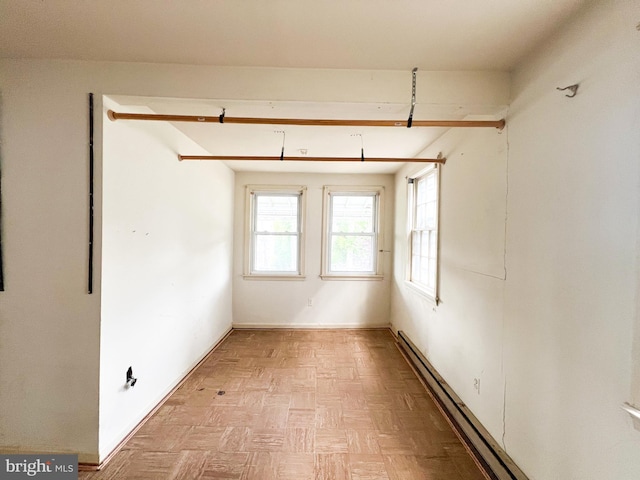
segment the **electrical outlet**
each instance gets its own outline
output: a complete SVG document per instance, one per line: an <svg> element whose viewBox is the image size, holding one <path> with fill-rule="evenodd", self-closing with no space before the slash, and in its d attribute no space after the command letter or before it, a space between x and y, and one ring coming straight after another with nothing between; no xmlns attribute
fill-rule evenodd
<svg viewBox="0 0 640 480"><path fill-rule="evenodd" d="M478 396L480 393L480 379L478 378L474 378L474 388L477 392Z"/></svg>
<svg viewBox="0 0 640 480"><path fill-rule="evenodd" d="M307 306L310 307L314 306L313 305L313 300L312 298L308 298Z"/></svg>

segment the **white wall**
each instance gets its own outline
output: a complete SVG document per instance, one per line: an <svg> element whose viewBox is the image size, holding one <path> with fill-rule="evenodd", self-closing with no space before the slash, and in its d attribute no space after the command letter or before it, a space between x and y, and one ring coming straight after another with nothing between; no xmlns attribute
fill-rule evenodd
<svg viewBox="0 0 640 480"><path fill-rule="evenodd" d="M495 129L450 130L424 152L427 157L442 152L448 161L441 169L440 244L440 302L438 306L406 284L408 245L406 229L407 207L406 176L416 173L420 167L406 166L396 177L396 210L394 280L392 295L392 325L395 330L403 330L429 359L452 387L499 441L502 435L503 397L502 350L503 335L504 252L507 149L506 134ZM473 378L480 378L480 396L473 388Z"/></svg>
<svg viewBox="0 0 640 480"><path fill-rule="evenodd" d="M2 183L3 242L6 292L0 292L0 450L78 452L82 462L99 461L99 419L102 233L102 115L96 115L96 243L94 295L86 294L88 220L87 181L88 176L87 93L96 94L96 112L102 112L102 94L219 99L394 103L407 102L408 72L337 71L248 68L4 59L0 61ZM491 72L419 72L418 79L433 104L498 105L507 103L508 74ZM114 381L122 382L122 364L113 364Z"/></svg>
<svg viewBox="0 0 640 480"><path fill-rule="evenodd" d="M95 295L87 295L88 219L88 131L87 94L97 86L85 75L75 75L63 66L51 69L42 64L1 61L0 65L1 121L2 201L5 292L0 292L0 450L5 451L58 452L79 453L82 461L96 461L98 440L98 395L100 287L99 248L96 255ZM96 195L100 196L100 180L98 175ZM99 209L96 236L100 236ZM95 141L100 142L100 126Z"/></svg>
<svg viewBox="0 0 640 480"><path fill-rule="evenodd" d="M505 315L508 320L505 336L505 374L507 378L506 442L514 459L535 479L635 479L640 477L640 435L619 405L631 400L632 344L638 306L638 239L640 144L640 34L636 29L640 16L640 4L636 1L602 1L596 3L515 73L509 124L509 211ZM554 89L575 83L581 83L577 96L570 100Z"/></svg>
<svg viewBox="0 0 640 480"><path fill-rule="evenodd" d="M267 327L376 327L389 325L390 285L391 271L394 188L392 175L352 175L284 174L240 172L236 173L234 237L236 246L234 257L233 298L234 327L260 326ZM380 280L324 280L320 278L321 266L322 219L322 193L324 185L371 186L385 186L384 205L383 250L388 251L382 255L384 279ZM245 186L250 184L267 185L303 185L307 187L306 197L305 280L263 280L243 278L246 198ZM313 306L307 306L310 298Z"/></svg>
<svg viewBox="0 0 640 480"><path fill-rule="evenodd" d="M461 151L473 148L474 155L462 157L473 174L454 169L462 158L444 167L442 196L442 305L435 308L409 293L403 285L401 253L398 249L392 317L393 326L406 331L531 480L627 480L640 478L640 433L620 406L625 401L639 402L638 344L638 294L638 239L640 144L640 38L636 26L640 17L640 3L631 1L595 1L515 72L507 130L499 145L470 133L443 146ZM580 83L578 95L570 100L555 88ZM500 251L505 245L499 230L506 231L505 269L501 272ZM398 187L397 219L404 214L401 191ZM480 395L473 390L473 377L481 378ZM489 165L488 171L476 171L475 161ZM479 235L482 245L470 246Z"/></svg>
<svg viewBox="0 0 640 480"><path fill-rule="evenodd" d="M221 162L179 162L175 152L207 153L167 123L111 122L104 117L102 277L102 316L100 338L100 455L105 457L121 440L231 328L231 277L233 201L233 172ZM138 381L134 388L124 388L125 373L130 365ZM121 112L120 106L107 100L104 106Z"/></svg>

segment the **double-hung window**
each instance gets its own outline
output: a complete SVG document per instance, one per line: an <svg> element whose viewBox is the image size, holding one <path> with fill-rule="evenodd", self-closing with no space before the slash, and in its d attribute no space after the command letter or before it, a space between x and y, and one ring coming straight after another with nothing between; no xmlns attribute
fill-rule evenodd
<svg viewBox="0 0 640 480"><path fill-rule="evenodd" d="M382 213L383 187L336 187L326 186L324 190L324 241L322 273L323 278L339 277L356 278L380 278L382 270L380 261L382 245L381 227L382 223Z"/></svg>
<svg viewBox="0 0 640 480"><path fill-rule="evenodd" d="M438 255L439 171L438 167L434 166L409 179L408 197L409 225L409 248L408 279L410 283L438 303Z"/></svg>
<svg viewBox="0 0 640 480"><path fill-rule="evenodd" d="M303 227L304 199L305 187L277 187L247 186L248 217L247 221L248 227L247 235L245 276L278 277L303 277Z"/></svg>

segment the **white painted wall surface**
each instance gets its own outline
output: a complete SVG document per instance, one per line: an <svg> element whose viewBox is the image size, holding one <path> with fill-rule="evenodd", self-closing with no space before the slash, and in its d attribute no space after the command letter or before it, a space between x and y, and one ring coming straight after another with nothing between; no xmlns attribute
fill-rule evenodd
<svg viewBox="0 0 640 480"><path fill-rule="evenodd" d="M179 162L175 152L207 153L168 123L112 122L104 116L102 278L102 301L100 379L100 453L102 458L113 450L122 439L231 328L231 276L233 204L233 172L221 162ZM130 365L137 380L134 388L125 388L125 373ZM120 111L119 106L107 100L104 107Z"/></svg>
<svg viewBox="0 0 640 480"><path fill-rule="evenodd" d="M597 1L539 52L524 63L514 76L513 99L509 117L509 210L507 257L505 356L506 396L506 446L513 457L533 479L628 480L640 478L640 431L634 431L630 417L619 408L624 401L631 401L632 342L638 309L638 235L640 155L640 32L635 28L640 20L640 4L636 1ZM580 82L578 94L571 100L555 89Z"/></svg>
<svg viewBox="0 0 640 480"><path fill-rule="evenodd" d="M102 115L96 115L96 243L94 295L86 295L88 218L87 195L88 162L87 131L87 93L96 94L96 111L100 114L102 94L195 98L304 101L313 102L407 102L409 79L407 72L340 71L251 68L228 68L201 66L1 59L0 64L1 122L0 126L3 184L3 240L6 289L0 296L0 450L80 452L80 461L99 462L100 314L102 246L101 237L102 209ZM509 74L497 72L419 72L418 79L433 104L499 105L508 103ZM122 364L114 365L113 381L122 382Z"/></svg>
<svg viewBox="0 0 640 480"><path fill-rule="evenodd" d="M233 286L233 307L234 327L260 326L265 327L325 328L330 327L376 327L389 325L390 287L391 281L391 248L393 227L394 179L393 175L342 175L257 173L253 172L236 172L234 239L235 244ZM322 230L322 193L324 185L369 186L385 186L383 249L387 251L382 255L384 279L380 280L324 280L320 278ZM304 280L263 280L243 278L245 222L245 185L303 185L307 187L306 196L305 275ZM310 298L313 306L307 306Z"/></svg>
<svg viewBox="0 0 640 480"><path fill-rule="evenodd" d="M435 367L498 441L502 435L503 395L502 352L503 330L502 308L504 289L504 252L507 149L506 133L495 129L459 130L449 131L424 152L427 157L441 152L448 159L441 171L440 240L440 302L438 306L408 286L405 279L407 266L408 244L406 227L407 209L407 195L406 176L418 172L420 167L405 167L396 177L396 208L394 280L392 295L392 325L395 330L403 330L429 359ZM473 386L473 378L480 378L480 396Z"/></svg>
<svg viewBox="0 0 640 480"><path fill-rule="evenodd" d="M94 295L87 295L88 215L88 94L96 85L85 75L75 75L62 65L55 69L41 64L0 61L0 122L2 175L3 255L5 274L5 291L0 293L0 451L53 452L79 453L81 461L96 461L98 440L99 344L100 287L99 248L97 252ZM95 236L100 237L99 209ZM98 172L96 195L100 196L100 181ZM100 141L100 123L95 140Z"/></svg>
<svg viewBox="0 0 640 480"><path fill-rule="evenodd" d="M507 130L496 144L488 132L443 139L435 146L451 157L449 150L474 152L446 164L443 175L441 293L443 304L435 308L407 290L403 283L402 224L396 226L396 262L392 309L393 327L405 330L531 480L628 480L640 478L640 433L620 406L624 401L639 402L638 239L640 144L640 34L636 29L640 16L640 3L633 1L594 2L542 48L533 54L515 73ZM571 100L555 89L580 82L579 94ZM404 179L397 179L397 219L405 214L401 187ZM499 261L506 227L505 271ZM473 390L473 378L481 378L480 395ZM456 168L464 163L469 172Z"/></svg>

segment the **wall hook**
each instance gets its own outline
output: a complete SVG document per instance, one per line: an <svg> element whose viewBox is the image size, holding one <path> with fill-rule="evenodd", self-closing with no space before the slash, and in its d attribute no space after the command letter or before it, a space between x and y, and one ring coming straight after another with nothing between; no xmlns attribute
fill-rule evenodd
<svg viewBox="0 0 640 480"><path fill-rule="evenodd" d="M568 90L573 94L569 94L565 95L566 97L571 98L575 97L577 93L579 86L579 84L575 84L563 88L559 87L555 88L560 91Z"/></svg>
<svg viewBox="0 0 640 480"><path fill-rule="evenodd" d="M131 365L127 370L126 375L126 386L128 387L134 387L137 381L137 378L133 377L133 373Z"/></svg>

